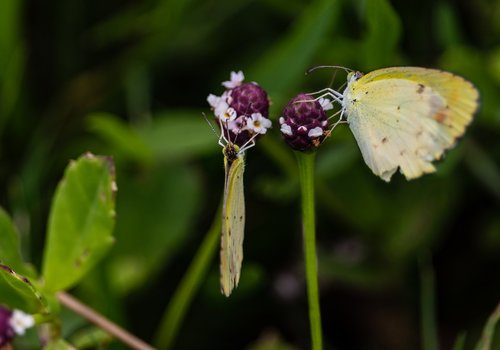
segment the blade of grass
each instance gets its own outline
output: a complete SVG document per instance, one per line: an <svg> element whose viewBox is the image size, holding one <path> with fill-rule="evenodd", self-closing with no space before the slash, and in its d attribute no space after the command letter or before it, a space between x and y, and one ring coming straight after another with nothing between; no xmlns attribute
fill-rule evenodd
<svg viewBox="0 0 500 350"><path fill-rule="evenodd" d="M158 349L170 349L181 326L186 313L201 283L206 275L217 249L221 227L221 207L220 205L213 222L183 278L170 301L164 313L158 329L156 335L154 343Z"/></svg>
<svg viewBox="0 0 500 350"><path fill-rule="evenodd" d="M496 326L500 319L500 302L496 308L487 321L482 333L481 337L478 343L475 348L475 350L492 350L492 346L491 348Z"/></svg>

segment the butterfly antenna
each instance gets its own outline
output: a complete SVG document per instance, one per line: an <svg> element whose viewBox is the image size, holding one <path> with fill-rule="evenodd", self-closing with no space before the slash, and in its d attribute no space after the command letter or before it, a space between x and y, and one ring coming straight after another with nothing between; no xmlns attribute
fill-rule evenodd
<svg viewBox="0 0 500 350"><path fill-rule="evenodd" d="M318 69L329 68L337 69L341 69L348 73L354 71L351 69L343 66L329 65L320 65L309 68L306 72L306 75Z"/></svg>
<svg viewBox="0 0 500 350"><path fill-rule="evenodd" d="M205 113L203 111L202 114L204 118L213 132L217 138L220 138L220 134L218 133L217 132L211 122L207 117Z"/></svg>

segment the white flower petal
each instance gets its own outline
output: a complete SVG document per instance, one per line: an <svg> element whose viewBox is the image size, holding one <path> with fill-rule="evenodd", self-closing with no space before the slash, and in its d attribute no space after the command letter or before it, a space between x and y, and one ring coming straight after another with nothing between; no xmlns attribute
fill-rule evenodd
<svg viewBox="0 0 500 350"><path fill-rule="evenodd" d="M308 135L311 139L312 138L318 137L323 135L323 129L320 127L316 127L310 130L309 129Z"/></svg>
<svg viewBox="0 0 500 350"><path fill-rule="evenodd" d="M233 70L230 75L230 80L222 83L223 86L229 89L236 87L240 85L244 79L244 75L242 71L234 72Z"/></svg>
<svg viewBox="0 0 500 350"><path fill-rule="evenodd" d="M319 103L325 111L333 109L333 105L330 99L326 98L320 98L318 102L320 102Z"/></svg>
<svg viewBox="0 0 500 350"><path fill-rule="evenodd" d="M261 113L253 113L247 120L247 124L246 129L250 130L256 133L263 134L267 133L267 127L268 129L271 125L271 124L270 120L264 117L263 117Z"/></svg>
<svg viewBox="0 0 500 350"><path fill-rule="evenodd" d="M283 123L282 125L281 123L281 127L280 131L284 134L287 135L292 136L293 134L291 127L287 124Z"/></svg>
<svg viewBox="0 0 500 350"><path fill-rule="evenodd" d="M25 313L19 310L14 310L10 319L9 318L9 323L12 328L15 332L15 333L19 335L23 335L27 329L33 326L34 324L34 320L33 316Z"/></svg>
<svg viewBox="0 0 500 350"><path fill-rule="evenodd" d="M221 97L217 96L213 94L209 94L208 98L207 96L207 101L211 107L215 109L220 102L221 101Z"/></svg>

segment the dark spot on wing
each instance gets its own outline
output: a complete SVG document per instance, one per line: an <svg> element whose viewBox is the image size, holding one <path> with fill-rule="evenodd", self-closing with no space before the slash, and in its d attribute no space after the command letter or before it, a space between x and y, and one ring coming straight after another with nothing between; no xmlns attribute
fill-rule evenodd
<svg viewBox="0 0 500 350"><path fill-rule="evenodd" d="M400 152L400 156L404 156L402 155L406 154L406 150L401 150Z"/></svg>
<svg viewBox="0 0 500 350"><path fill-rule="evenodd" d="M366 95L370 92L366 91L365 94Z"/></svg>
<svg viewBox="0 0 500 350"><path fill-rule="evenodd" d="M398 112L401 108L401 106L399 104L397 107Z"/></svg>
<svg viewBox="0 0 500 350"><path fill-rule="evenodd" d="M386 143L388 141L387 137L383 137L385 138L382 138L381 142L384 143Z"/></svg>
<svg viewBox="0 0 500 350"><path fill-rule="evenodd" d="M418 84L417 93L421 94L423 92L425 88L426 87L422 84Z"/></svg>
<svg viewBox="0 0 500 350"><path fill-rule="evenodd" d="M442 110L432 116L432 120L433 119L439 123L444 123L447 118L447 113Z"/></svg>
<svg viewBox="0 0 500 350"><path fill-rule="evenodd" d="M241 216L239 217L240 223L243 219L243 216Z"/></svg>

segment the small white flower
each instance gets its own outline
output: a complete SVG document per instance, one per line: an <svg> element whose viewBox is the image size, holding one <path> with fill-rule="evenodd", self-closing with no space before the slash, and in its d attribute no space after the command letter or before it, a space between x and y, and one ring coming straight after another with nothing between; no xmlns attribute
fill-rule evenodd
<svg viewBox="0 0 500 350"><path fill-rule="evenodd" d="M212 108L215 109L219 104L221 100L221 97L217 96L213 94L209 94L208 98L207 96L207 101Z"/></svg>
<svg viewBox="0 0 500 350"><path fill-rule="evenodd" d="M233 132L233 133L238 134L244 129L245 125L245 117L243 116L241 116L230 122L228 124L228 129Z"/></svg>
<svg viewBox="0 0 500 350"><path fill-rule="evenodd" d="M224 122L229 122L234 121L237 117L237 112L232 107L228 107L221 113L217 115L217 112L216 115L217 117Z"/></svg>
<svg viewBox="0 0 500 350"><path fill-rule="evenodd" d="M266 133L268 128L270 128L272 124L270 120L264 117L263 117L261 113L253 113L250 118L247 119L247 125L246 127L247 129L259 134L264 134Z"/></svg>
<svg viewBox="0 0 500 350"><path fill-rule="evenodd" d="M229 81L225 81L221 84L225 87L229 89L236 87L240 85L244 79L244 75L242 71L234 72L233 70L230 75L230 79Z"/></svg>
<svg viewBox="0 0 500 350"><path fill-rule="evenodd" d="M316 127L310 130L309 129L308 135L311 139L312 138L318 137L323 135L323 129L320 127Z"/></svg>
<svg viewBox="0 0 500 350"><path fill-rule="evenodd" d="M287 124L283 123L282 125L281 123L281 129L280 129L283 134L287 135L292 136L293 134L291 127Z"/></svg>
<svg viewBox="0 0 500 350"><path fill-rule="evenodd" d="M23 335L27 329L33 326L34 324L34 320L33 316L25 313L19 310L14 310L10 319L9 318L9 323L12 328L15 332L15 333L19 335Z"/></svg>
<svg viewBox="0 0 500 350"><path fill-rule="evenodd" d="M286 123L285 122L285 121L284 117L280 117L279 119L279 123L282 124Z"/></svg>
<svg viewBox="0 0 500 350"><path fill-rule="evenodd" d="M306 127L302 125L303 126L299 126L297 130L303 133L304 133L308 130L307 129Z"/></svg>
<svg viewBox="0 0 500 350"><path fill-rule="evenodd" d="M320 98L318 102L325 111L333 109L333 105L330 99L326 98Z"/></svg>

